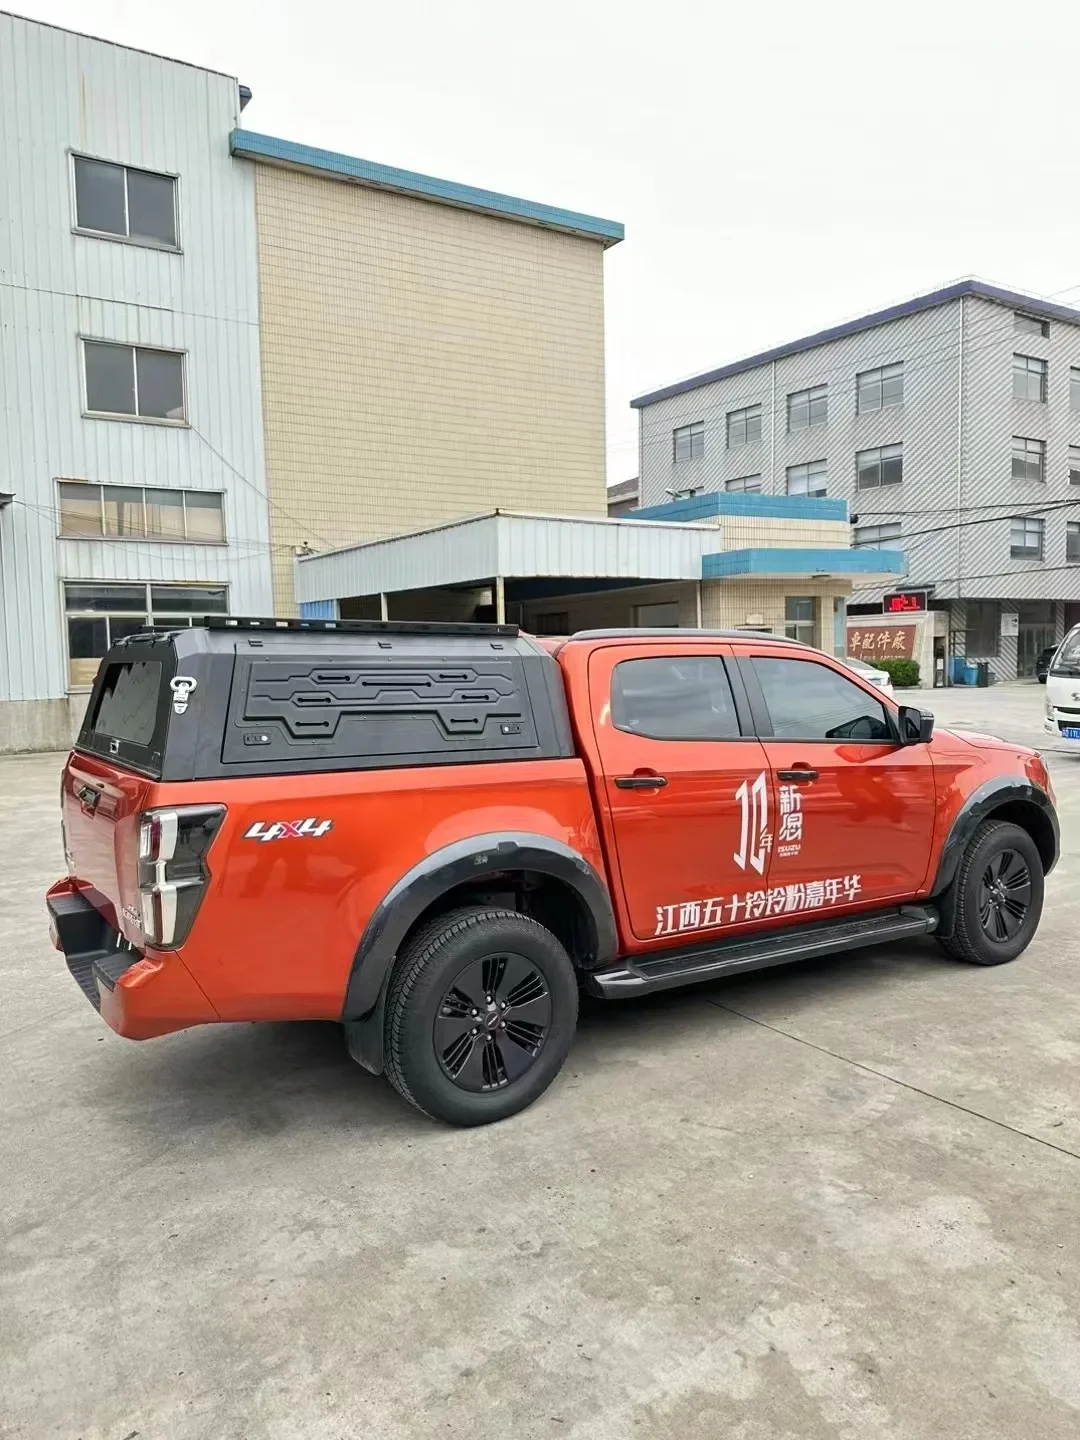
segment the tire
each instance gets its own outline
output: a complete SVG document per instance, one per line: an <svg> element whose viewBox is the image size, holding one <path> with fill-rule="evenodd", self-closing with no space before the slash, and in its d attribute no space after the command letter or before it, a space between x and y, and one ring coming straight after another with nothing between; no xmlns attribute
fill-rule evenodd
<svg viewBox="0 0 1080 1440"><path fill-rule="evenodd" d="M401 1096L430 1117L457 1126L483 1125L506 1118L526 1108L544 1092L561 1069L575 1034L578 1010L578 981L567 952L551 932L531 918L509 910L477 907L445 913L417 932L400 954L388 992L385 1023L385 1065L387 1077Z"/></svg>
<svg viewBox="0 0 1080 1440"><path fill-rule="evenodd" d="M964 853L954 883L955 906L952 935L939 937L940 944L950 955L967 962L986 966L1007 963L1023 953L1036 933L1043 907L1044 879L1041 856L1029 833L1014 824L990 819L979 826Z"/></svg>

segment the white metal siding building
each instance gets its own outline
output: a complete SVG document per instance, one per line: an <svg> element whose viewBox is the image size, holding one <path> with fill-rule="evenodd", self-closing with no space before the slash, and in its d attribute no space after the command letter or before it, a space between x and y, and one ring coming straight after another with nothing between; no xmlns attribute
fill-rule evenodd
<svg viewBox="0 0 1080 1440"><path fill-rule="evenodd" d="M641 505L660 505L673 493L725 491L825 495L848 501L856 544L903 548L908 555L907 587L930 590L949 615L948 654L987 660L1000 679L1031 672L1037 652L1080 618L1080 312L974 281L965 281L638 398ZM852 600L880 608L881 588L857 590Z"/></svg>
<svg viewBox="0 0 1080 1440"><path fill-rule="evenodd" d="M229 154L229 135L238 122L242 96L236 79L0 13L0 278L0 492L11 497L0 510L0 750L64 746L85 702L85 683L103 639L143 619L157 622L224 606L236 613L268 613L272 604L260 386L254 176Z"/></svg>

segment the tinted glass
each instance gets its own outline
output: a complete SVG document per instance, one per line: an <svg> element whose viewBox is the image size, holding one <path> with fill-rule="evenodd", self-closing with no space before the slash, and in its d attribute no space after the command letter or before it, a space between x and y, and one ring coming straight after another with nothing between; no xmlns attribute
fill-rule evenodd
<svg viewBox="0 0 1080 1440"><path fill-rule="evenodd" d="M69 583L65 588L66 609L70 611L88 611L114 613L145 613L145 586L140 584L132 585L118 584Z"/></svg>
<svg viewBox="0 0 1080 1440"><path fill-rule="evenodd" d="M167 586L154 585L151 589L152 606L155 616L174 614L192 614L227 613L227 590L223 587Z"/></svg>
<svg viewBox="0 0 1080 1440"><path fill-rule="evenodd" d="M139 414L146 417L184 419L183 368L182 355L172 352L141 349L136 351L138 376Z"/></svg>
<svg viewBox="0 0 1080 1440"><path fill-rule="evenodd" d="M1052 669L1051 673L1080 674L1080 629L1070 631L1053 657Z"/></svg>
<svg viewBox="0 0 1080 1440"><path fill-rule="evenodd" d="M96 342L84 342L87 410L110 414L135 414L133 351L130 347Z"/></svg>
<svg viewBox="0 0 1080 1440"><path fill-rule="evenodd" d="M882 451L881 476L881 485L900 484L903 478L902 465L902 453L899 447L890 447Z"/></svg>
<svg viewBox="0 0 1080 1440"><path fill-rule="evenodd" d="M97 701L96 711L89 727L92 733L142 746L149 746L153 739L157 715L162 666L159 661L132 661L109 665Z"/></svg>
<svg viewBox="0 0 1080 1440"><path fill-rule="evenodd" d="M87 618L69 618L68 623L69 658L73 660L100 659L105 653L108 647L107 621L103 617L99 619Z"/></svg>
<svg viewBox="0 0 1080 1440"><path fill-rule="evenodd" d="M92 160L75 157L76 218L78 227L122 236L126 234L124 180L123 167Z"/></svg>
<svg viewBox="0 0 1080 1440"><path fill-rule="evenodd" d="M762 687L776 738L845 741L856 740L886 742L894 739L885 707L852 681L823 665L803 660L755 657L752 663Z"/></svg>
<svg viewBox="0 0 1080 1440"><path fill-rule="evenodd" d="M59 487L60 513L60 533L64 535L102 535L101 507L101 491L97 485L62 483Z"/></svg>
<svg viewBox="0 0 1080 1440"><path fill-rule="evenodd" d="M105 535L124 538L142 538L145 532L144 527L143 494L141 487L104 486Z"/></svg>
<svg viewBox="0 0 1080 1440"><path fill-rule="evenodd" d="M719 657L675 656L627 660L616 665L612 680L612 723L620 730L661 740L717 740L739 738L739 727L724 664Z"/></svg>
<svg viewBox="0 0 1080 1440"><path fill-rule="evenodd" d="M137 170L129 170L127 174L128 194L128 233L132 239L148 239L172 246L176 244L176 235L174 193L175 181L170 178Z"/></svg>
<svg viewBox="0 0 1080 1440"><path fill-rule="evenodd" d="M884 370L881 385L881 403L884 407L903 403L904 385L902 366Z"/></svg>
<svg viewBox="0 0 1080 1440"><path fill-rule="evenodd" d="M150 537L168 540L182 540L185 534L183 495L181 491L147 488L145 492L147 531Z"/></svg>

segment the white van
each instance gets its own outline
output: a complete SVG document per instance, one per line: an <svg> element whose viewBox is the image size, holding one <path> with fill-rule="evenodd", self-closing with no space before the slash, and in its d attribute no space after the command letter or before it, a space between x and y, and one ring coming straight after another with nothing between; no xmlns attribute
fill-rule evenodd
<svg viewBox="0 0 1080 1440"><path fill-rule="evenodd" d="M1060 739L1074 742L1080 749L1080 626L1075 626L1069 632L1059 646L1051 660L1046 683L1044 730Z"/></svg>

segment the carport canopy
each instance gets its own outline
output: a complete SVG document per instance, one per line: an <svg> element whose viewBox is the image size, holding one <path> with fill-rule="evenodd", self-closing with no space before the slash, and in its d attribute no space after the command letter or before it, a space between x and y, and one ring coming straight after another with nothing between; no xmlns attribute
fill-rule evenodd
<svg viewBox="0 0 1080 1440"><path fill-rule="evenodd" d="M907 569L904 552L845 546L724 548L724 533L719 524L627 518L544 516L498 510L426 530L359 544L323 554L297 558L295 595L304 615L334 613L341 599L427 589L494 585L499 610L509 583L521 599L610 587L743 577L799 577L857 579L863 584L895 579ZM786 518L784 497L737 497L770 500L773 518Z"/></svg>

